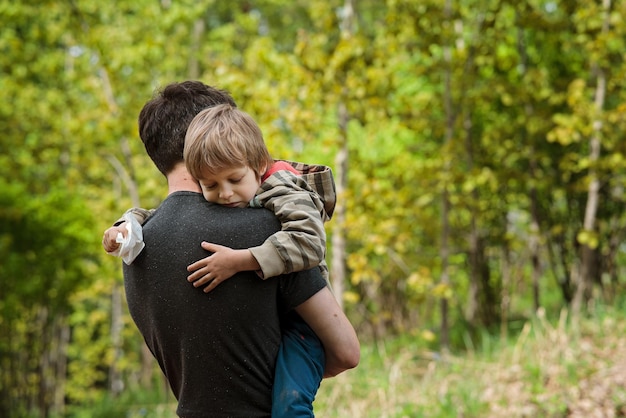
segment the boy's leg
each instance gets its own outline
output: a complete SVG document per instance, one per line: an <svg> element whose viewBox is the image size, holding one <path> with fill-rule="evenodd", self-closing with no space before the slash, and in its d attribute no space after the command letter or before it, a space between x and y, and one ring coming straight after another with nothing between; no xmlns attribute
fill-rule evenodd
<svg viewBox="0 0 626 418"><path fill-rule="evenodd" d="M272 418L314 417L312 404L324 374L325 358L324 349L319 339L308 325L296 313L291 313L284 322L282 328L283 335L276 363L276 370L273 389L273 395Z"/></svg>

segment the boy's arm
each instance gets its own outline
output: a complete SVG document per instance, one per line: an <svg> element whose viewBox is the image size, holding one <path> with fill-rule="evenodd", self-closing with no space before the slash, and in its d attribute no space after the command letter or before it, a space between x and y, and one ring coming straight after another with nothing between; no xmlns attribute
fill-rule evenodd
<svg viewBox="0 0 626 418"><path fill-rule="evenodd" d="M202 248L212 253L211 255L195 262L187 267L188 272L192 273L186 279L192 283L194 287L199 287L203 285L208 284L203 290L206 294L222 282L240 271L258 271L260 267L257 261L248 249L235 249L207 242L202 242Z"/></svg>
<svg viewBox="0 0 626 418"><path fill-rule="evenodd" d="M270 237L260 246L248 249L260 265L261 277L266 278L311 268L318 265L324 260L326 251L326 234L323 221L324 203L314 191L300 178L286 171L281 171L274 174L263 183L261 192L257 194L256 200L264 207L273 211L281 223L281 230Z"/></svg>
<svg viewBox="0 0 626 418"><path fill-rule="evenodd" d="M117 238L118 234L122 234L123 237L126 237L127 231L124 225L125 222L124 217L127 213L133 215L142 226L148 218L154 213L155 209L131 208L126 211L123 216L116 221L113 226L104 231L102 243L104 249L108 254L115 253L121 244L117 242Z"/></svg>
<svg viewBox="0 0 626 418"><path fill-rule="evenodd" d="M142 226L150 216L154 213L155 209L134 208L130 208L124 213L122 217L117 220L112 226L118 226L124 223L124 215L128 214L132 214Z"/></svg>

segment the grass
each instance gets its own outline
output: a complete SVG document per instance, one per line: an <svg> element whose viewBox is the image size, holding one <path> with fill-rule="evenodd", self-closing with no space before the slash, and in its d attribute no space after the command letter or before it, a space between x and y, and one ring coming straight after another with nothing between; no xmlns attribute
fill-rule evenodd
<svg viewBox="0 0 626 418"><path fill-rule="evenodd" d="M517 337L509 341L492 341L488 351L470 351L458 356L452 354L439 355L419 350L404 338L363 347L362 361L358 368L323 382L315 403L316 416L327 418L381 418L426 417L430 418L475 417L511 418L520 417L615 417L626 416L626 320L621 312L601 313L591 318L574 320L564 310L558 319L551 322L540 312L532 322L527 323Z"/></svg>
<svg viewBox="0 0 626 418"><path fill-rule="evenodd" d="M549 321L541 311L532 321L527 322L516 336L506 341L486 335L481 336L481 348L472 347L458 354L445 354L429 351L419 337L404 336L375 343L363 343L361 362L357 368L323 382L314 405L316 416L326 418L484 418L520 418L524 417L567 418L626 417L626 314L625 310L604 308L590 317L574 319L564 310L558 318ZM91 412L90 417L172 417L176 407L171 398L163 400L163 394L127 393L125 400L117 399L108 406L99 404L100 413ZM71 417L78 418L84 416L77 412Z"/></svg>

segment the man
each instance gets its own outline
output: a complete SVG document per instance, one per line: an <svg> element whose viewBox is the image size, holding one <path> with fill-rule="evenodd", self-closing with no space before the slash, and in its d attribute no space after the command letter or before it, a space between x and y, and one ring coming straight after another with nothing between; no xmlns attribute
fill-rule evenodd
<svg viewBox="0 0 626 418"><path fill-rule="evenodd" d="M357 365L359 357L359 343L353 328L335 301L318 269L261 281L254 272L239 273L207 294L187 283L187 265L207 255L199 245L203 240L234 248L247 248L261 244L268 236L280 229L280 225L271 212L265 210L224 208L206 202L196 181L186 170L182 157L186 128L196 114L207 107L222 103L235 104L229 94L197 82L172 83L143 107L139 119L140 136L150 157L168 181L168 196L143 228L145 249L130 266L124 265L125 286L130 313L169 382L178 402L177 414L182 417L242 417L269 416L271 411L271 394L275 362L281 336L279 316L293 308L307 321L324 345L326 356L325 375L330 376ZM311 302L327 307L325 315L316 315Z"/></svg>

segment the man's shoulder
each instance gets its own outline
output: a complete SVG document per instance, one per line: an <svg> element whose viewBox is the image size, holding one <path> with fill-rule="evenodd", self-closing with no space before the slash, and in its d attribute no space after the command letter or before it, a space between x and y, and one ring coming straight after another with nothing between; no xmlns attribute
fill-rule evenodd
<svg viewBox="0 0 626 418"><path fill-rule="evenodd" d="M201 229L211 228L217 233L232 233L237 230L254 232L280 230L280 224L272 211L262 208L230 208L206 201L201 194L189 193L185 194L177 193L169 196L164 200L146 226L150 224L152 228L166 229L175 228L190 228L194 226Z"/></svg>

